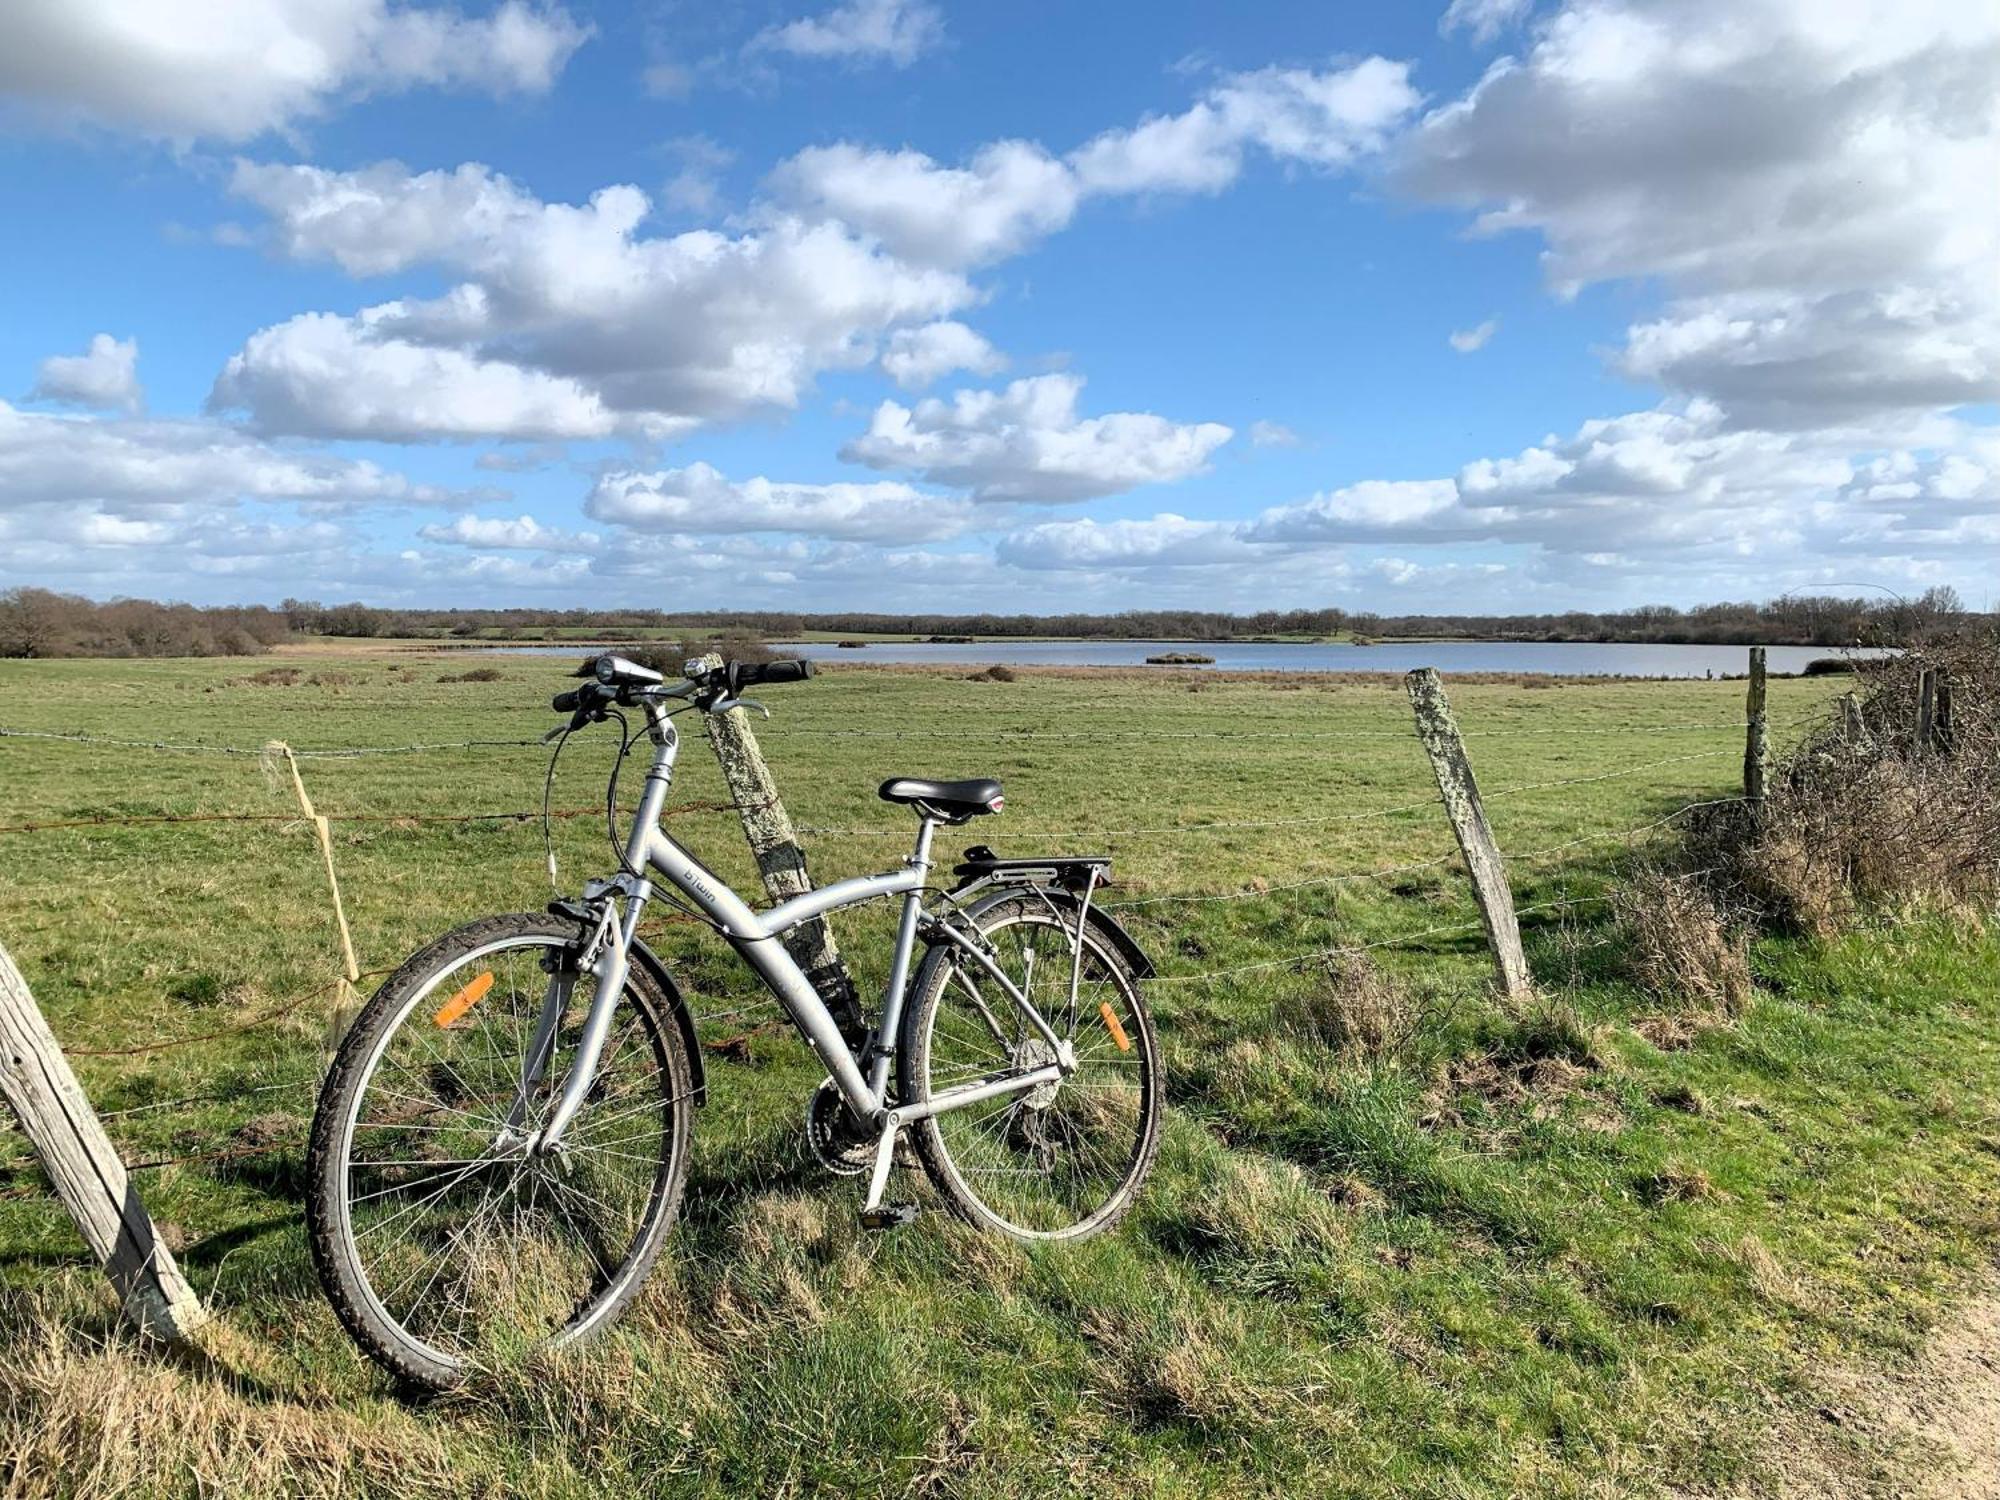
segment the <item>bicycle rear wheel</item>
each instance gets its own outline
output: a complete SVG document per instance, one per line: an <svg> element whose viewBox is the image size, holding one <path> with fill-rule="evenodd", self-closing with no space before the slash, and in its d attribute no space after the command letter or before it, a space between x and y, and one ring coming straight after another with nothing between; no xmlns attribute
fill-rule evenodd
<svg viewBox="0 0 2000 1500"><path fill-rule="evenodd" d="M595 977L575 968L576 925L551 915L523 914L489 918L448 934L409 959L376 994L348 1033L320 1096L308 1156L310 1242L319 1276L344 1325L366 1352L399 1377L442 1390L473 1371L580 1338L614 1319L641 1285L675 1216L687 1164L693 1102L692 1068L668 998L636 966L620 999L592 1089L554 1153L525 1149L559 1095L595 990ZM554 1031L537 1046L538 1020L553 993Z"/></svg>
<svg viewBox="0 0 2000 1500"><path fill-rule="evenodd" d="M1074 1240L1113 1226L1132 1204L1156 1156L1164 1100L1157 1037L1131 968L1101 935L1086 927L1080 983L1074 1007L1068 997L1074 957L1069 921L1035 897L1002 903L979 916L979 926L1001 968L1077 1055L1077 1071L1057 1082L923 1119L913 1133L927 1173L955 1212L983 1227L1026 1240ZM902 1054L902 1098L916 1103L948 1089L1045 1066L1055 1054L988 973L954 949L942 948L927 962L905 1026Z"/></svg>

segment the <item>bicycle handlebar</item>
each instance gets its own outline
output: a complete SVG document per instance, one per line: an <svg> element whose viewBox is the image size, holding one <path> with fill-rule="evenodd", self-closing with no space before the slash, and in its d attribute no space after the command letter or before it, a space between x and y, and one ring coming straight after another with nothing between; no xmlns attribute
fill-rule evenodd
<svg viewBox="0 0 2000 1500"><path fill-rule="evenodd" d="M758 663L729 663L705 672L676 689L665 690L651 683L611 683L591 679L575 689L555 695L550 702L554 712L571 714L571 731L603 718L605 709L615 703L631 704L647 697L686 697L706 711L718 704L733 701L748 687L804 681L815 675L814 664L805 658ZM592 658L577 672L581 677L594 674L598 658Z"/></svg>

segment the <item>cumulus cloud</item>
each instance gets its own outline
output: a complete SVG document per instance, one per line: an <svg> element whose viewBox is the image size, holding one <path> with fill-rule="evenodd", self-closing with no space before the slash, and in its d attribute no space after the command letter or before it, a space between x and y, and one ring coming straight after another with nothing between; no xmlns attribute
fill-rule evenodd
<svg viewBox="0 0 2000 1500"><path fill-rule="evenodd" d="M256 333L226 365L210 395L215 410L245 409L259 430L292 435L401 441L492 436L550 439L601 437L612 433L618 424L596 393L572 379L550 375L502 361L477 358L459 350L372 336L390 314L373 308L357 320L311 313Z"/></svg>
<svg viewBox="0 0 2000 1500"><path fill-rule="evenodd" d="M876 150L845 143L803 150L775 168L767 184L781 199L809 216L846 223L882 241L893 253L922 265L973 267L1013 255L1071 221L1081 191L1072 170L1034 143L1012 139L983 146L963 167L945 167L917 150Z"/></svg>
<svg viewBox="0 0 2000 1500"><path fill-rule="evenodd" d="M811 484L778 482L760 477L735 482L705 462L654 472L618 471L599 477L584 506L590 517L637 531L680 535L781 532L857 541L904 543L950 538L968 529L973 520L973 505L962 498L932 494L897 482Z"/></svg>
<svg viewBox="0 0 2000 1500"><path fill-rule="evenodd" d="M848 0L823 14L765 28L748 44L751 52L778 52L798 57L862 63L885 62L904 69L943 41L945 32L942 12L928 0Z"/></svg>
<svg viewBox="0 0 2000 1500"><path fill-rule="evenodd" d="M107 333L95 334L86 353L73 356L52 356L43 360L29 398L98 409L118 409L135 413L143 404L143 392L136 375L138 351L136 340L119 341Z"/></svg>
<svg viewBox="0 0 2000 1500"><path fill-rule="evenodd" d="M1096 193L1212 192L1228 185L1241 171L1243 151L1257 145L1278 160L1329 169L1343 167L1383 146L1390 133L1420 102L1406 64L1372 56L1351 66L1323 71L1276 67L1229 76L1183 114L1150 118L1137 126L1106 131L1072 154L1071 163L1085 191Z"/></svg>
<svg viewBox="0 0 2000 1500"><path fill-rule="evenodd" d="M923 389L945 375L962 370L979 375L997 374L1008 362L980 333L955 320L943 320L916 328L899 330L892 335L880 361L883 371L905 389Z"/></svg>
<svg viewBox="0 0 2000 1500"><path fill-rule="evenodd" d="M239 142L320 114L346 97L423 85L469 88L496 94L545 92L589 31L560 8L508 0L482 17L443 7L391 7L386 0L236 0L223 11L193 15L125 0L20 0L0 8L0 97L13 100L16 114L55 125L88 124L182 141L205 138Z"/></svg>
<svg viewBox="0 0 2000 1500"><path fill-rule="evenodd" d="M64 416L26 412L0 401L0 510L41 504L100 503L125 511L155 507L222 504L245 498L343 503L437 503L452 498L448 491L419 484L370 462L275 446L212 421Z"/></svg>
<svg viewBox="0 0 2000 1500"><path fill-rule="evenodd" d="M928 398L912 408L887 400L878 407L866 432L843 447L841 457L879 469L918 473L930 482L968 491L977 499L993 501L1074 502L1115 494L1143 484L1178 480L1203 471L1211 454L1232 436L1231 428L1217 423L1178 424L1153 414L1125 412L1083 419L1076 410L1083 379L1065 373L1015 380L1002 391L959 390L950 400Z"/></svg>
<svg viewBox="0 0 2000 1500"><path fill-rule="evenodd" d="M1451 332L1448 337L1448 343L1453 350L1463 355L1481 350L1492 338L1499 326L1497 319L1488 319L1471 328Z"/></svg>
<svg viewBox="0 0 2000 1500"><path fill-rule="evenodd" d="M873 150L848 143L806 149L779 165L768 181L773 194L796 212L841 221L874 236L898 256L926 265L967 268L1018 253L1071 220L1080 202L1092 195L1217 192L1239 176L1247 148L1258 147L1279 161L1338 169L1382 148L1393 130L1420 102L1405 65L1373 56L1353 65L1321 71L1273 68L1225 77L1187 111L1102 133L1063 159L1038 144L1017 139L992 143L975 152L963 166L947 166L916 150Z"/></svg>
<svg viewBox="0 0 2000 1500"><path fill-rule="evenodd" d="M242 163L232 185L269 212L273 247L293 260L330 260L359 276L432 265L467 278L438 298L381 303L348 320L313 314L255 335L218 381L217 402L246 409L263 430L406 439L426 435L583 436L621 429L660 437L761 409L795 407L819 372L866 364L882 334L949 314L975 299L962 276L899 262L841 225L780 218L741 236L701 230L666 237L641 234L650 201L636 186L609 186L582 205L544 203L482 165L414 175L393 162L354 173Z"/></svg>
<svg viewBox="0 0 2000 1500"><path fill-rule="evenodd" d="M1832 8L1807 0L1575 0L1541 24L1525 57L1497 61L1468 94L1428 113L1399 147L1393 179L1407 193L1476 210L1475 232L1535 231L1546 241L1545 271L1562 295L1610 278L1657 278L1674 296L1660 315L1632 329L1620 364L1629 373L1720 402L1733 420L1797 429L1978 399L2000 382L2000 195L1966 186L2000 180L2000 12L1985 6L1872 2Z"/></svg>
<svg viewBox="0 0 2000 1500"><path fill-rule="evenodd" d="M1016 568L1152 577L1164 570L1229 566L1256 572L1376 546L1499 546L1526 558L1571 568L1629 567L1655 578L1685 572L1697 587L1713 590L1717 576L1744 588L1769 587L1776 577L1809 582L1812 569L1841 558L1910 569L2000 544L2000 430L1954 423L1921 425L1907 434L1910 443L1857 461L1851 434L1747 431L1731 425L1713 404L1594 420L1509 456L1475 460L1450 477L1358 481L1238 520L1196 521L1170 512L1143 519L1043 523L1003 537L996 555ZM1428 567L1395 581L1437 583L1446 576Z"/></svg>

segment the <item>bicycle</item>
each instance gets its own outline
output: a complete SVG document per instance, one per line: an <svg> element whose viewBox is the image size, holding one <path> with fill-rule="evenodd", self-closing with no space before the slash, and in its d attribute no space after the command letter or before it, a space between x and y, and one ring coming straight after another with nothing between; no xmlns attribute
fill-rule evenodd
<svg viewBox="0 0 2000 1500"><path fill-rule="evenodd" d="M640 709L653 753L615 876L586 882L578 899L468 923L413 954L374 994L344 1039L321 1091L309 1140L307 1224L315 1268L349 1335L384 1368L417 1385L443 1390L498 1362L578 1341L612 1323L642 1286L679 1211L694 1119L708 1092L693 1017L678 985L638 932L661 879L670 902L719 933L762 981L828 1072L806 1105L805 1139L828 1172L868 1178L861 1223L878 1230L911 1221L915 1205L883 1202L898 1143L906 1137L943 1204L975 1226L1028 1241L1074 1240L1110 1228L1132 1204L1157 1152L1163 1097L1157 1035L1138 983L1154 971L1137 942L1092 900L1110 872L1107 856L999 857L984 845L968 848L947 889L932 882L934 834L1003 809L999 781L892 778L878 794L917 813L914 847L897 870L843 879L757 911L661 827L679 746L677 715L763 708L744 690L811 678L810 662L688 664L682 683L614 654L583 663L584 685L552 701L571 721L548 736L557 747L589 724ZM783 941L808 920L870 900L902 898L887 984L873 1025L816 990ZM625 735L606 796L614 849L618 769L637 737Z"/></svg>

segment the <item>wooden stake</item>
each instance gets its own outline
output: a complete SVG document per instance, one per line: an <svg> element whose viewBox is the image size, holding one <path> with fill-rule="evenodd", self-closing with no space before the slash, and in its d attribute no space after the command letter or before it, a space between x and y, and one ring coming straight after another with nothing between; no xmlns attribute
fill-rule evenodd
<svg viewBox="0 0 2000 1500"><path fill-rule="evenodd" d="M189 1344L208 1316L154 1226L103 1128L10 955L0 946L0 1090L20 1120L60 1198L108 1275L126 1315L146 1333L178 1343Z"/></svg>
<svg viewBox="0 0 2000 1500"><path fill-rule="evenodd" d="M297 761L289 745L274 740L265 746L266 757L281 753L289 770L291 783L303 815L314 827L323 861L342 957L343 968L333 1015L330 1021L327 1042L329 1049L337 1047L363 1004L358 988L360 970L346 915L334 859L329 820L318 813L306 790Z"/></svg>
<svg viewBox="0 0 2000 1500"><path fill-rule="evenodd" d="M1514 906L1501 857L1482 807L1474 775L1440 677L1433 668L1409 672L1405 681L1415 712L1418 731L1433 766L1442 799L1470 875L1503 992L1512 1000L1525 1000L1534 994Z"/></svg>
<svg viewBox="0 0 2000 1500"><path fill-rule="evenodd" d="M1749 649L1749 683L1746 698L1746 743L1743 774L1744 796L1754 806L1762 804L1766 796L1770 756L1768 731L1766 647L1752 645Z"/></svg>
<svg viewBox="0 0 2000 1500"><path fill-rule="evenodd" d="M1925 668L1920 671L1916 731L1916 748L1921 752L1927 752L1935 746L1938 674L1935 668Z"/></svg>
<svg viewBox="0 0 2000 1500"><path fill-rule="evenodd" d="M813 889L806 858L744 709L706 716L709 738L731 798L737 804L746 840L756 860L767 895L776 904ZM814 918L791 929L782 939L786 948L844 1026L865 1026L852 979L840 956L835 939L824 918ZM721 665L721 658L713 655L698 659L707 665Z"/></svg>

